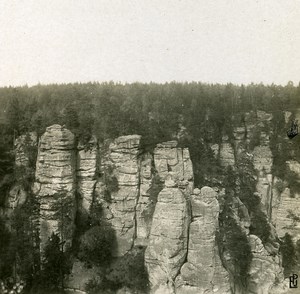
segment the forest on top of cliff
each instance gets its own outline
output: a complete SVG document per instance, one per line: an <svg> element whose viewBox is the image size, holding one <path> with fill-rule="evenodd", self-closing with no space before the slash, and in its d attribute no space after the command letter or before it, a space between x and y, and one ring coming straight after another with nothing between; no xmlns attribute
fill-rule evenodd
<svg viewBox="0 0 300 294"><path fill-rule="evenodd" d="M267 215L260 208L260 203L255 195L256 187L255 171L252 162L242 156L236 164L236 169L222 166L211 148L213 144L234 143L236 129L245 126L247 121L254 125L249 141L245 146L245 151L251 151L260 144L261 133L267 134L269 145L273 155L272 175L281 178L280 184L287 182L292 191L300 192L300 183L286 165L287 160L300 158L299 136L289 141L286 135L287 128L294 119L299 116L300 102L300 83L297 87L290 83L285 86L254 84L246 86L194 83L140 84L118 84L112 83L98 83L51 85L39 85L32 87L0 88L0 208L4 207L5 201L12 185L17 180L14 153L14 141L18 136L34 132L40 137L49 125L58 124L63 125L75 134L77 142L88 143L92 136L96 136L99 143L124 135L137 134L142 135L141 150L152 152L157 143L176 139L181 147L188 147L193 166L195 188L209 185L213 187L220 186L225 188L225 196L219 220L223 225L217 238L227 239L227 248L233 258L236 271L235 282L247 285L252 257L247 239L231 215L233 199L239 197L251 215L251 233L259 237L263 244L274 243ZM282 243L284 266L287 273L294 265L296 259L300 260L290 239ZM30 171L22 177L30 194L35 171L37 150L33 150L30 162ZM16 210L14 222L18 225L32 213L32 203L27 201L27 210ZM3 238L4 248L9 248L9 237ZM22 241L22 236L15 242L21 248L25 247ZM261 123L261 117L272 117L268 121ZM15 255L2 252L14 260ZM263 111L273 116L261 115ZM7 270L7 276L12 274Z"/></svg>
<svg viewBox="0 0 300 294"><path fill-rule="evenodd" d="M290 119L294 119L295 111L300 105L300 84L296 87L290 82L286 86L255 84L237 86L232 84L179 83L175 82L163 84L152 83L148 84L136 83L126 85L110 82L101 84L97 83L50 85L44 85L0 88L0 123L2 156L13 147L13 138L31 131L37 132L38 136L42 135L47 127L53 124L59 124L64 125L73 132L80 141L87 142L93 134L98 137L99 142L123 135L134 134L142 134L142 144L145 149L151 149L156 143L174 139L178 139L180 144L189 147L194 165L201 161L203 167L195 168L195 183L203 183L203 168L207 174L212 167L211 160L211 151L207 144L220 143L224 134L232 140L234 127L242 125L246 112L261 110L273 114L273 137L286 134L284 119L284 111L289 111L293 113ZM292 142L298 143L297 136ZM184 131L184 137L179 134ZM3 169L0 173L6 173Z"/></svg>

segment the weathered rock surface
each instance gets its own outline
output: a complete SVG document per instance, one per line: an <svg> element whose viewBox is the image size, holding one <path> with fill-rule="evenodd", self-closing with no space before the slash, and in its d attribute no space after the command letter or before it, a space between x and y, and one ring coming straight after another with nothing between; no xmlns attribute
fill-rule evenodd
<svg viewBox="0 0 300 294"><path fill-rule="evenodd" d="M186 193L191 193L193 189L193 168L188 148L181 148L177 147L178 143L177 141L169 141L158 144L154 150L154 161L155 167L161 180L164 181L169 172L172 172L174 181L178 183L178 185L184 188L188 192Z"/></svg>
<svg viewBox="0 0 300 294"><path fill-rule="evenodd" d="M140 151L139 147L141 135L131 135L129 136L123 136L116 139L108 146L107 150L101 151L103 155L100 170L103 174L100 180L97 184L98 196L99 200L106 208L105 216L107 221L115 232L116 236L116 245L113 252L113 256L122 256L132 248L136 232L135 213L137 203L139 194L139 170L140 166L138 156Z"/></svg>
<svg viewBox="0 0 300 294"><path fill-rule="evenodd" d="M46 131L40 139L37 159L34 192L40 204L40 234L42 247L52 232L58 233L63 240L70 242L73 230L73 224L75 209L75 177L76 173L75 144L74 136L70 131L59 125L52 125L46 129Z"/></svg>
<svg viewBox="0 0 300 294"><path fill-rule="evenodd" d="M180 273L176 280L176 293L188 294L189 293L219 293L221 294L230 293L230 287L228 274L221 264L217 249L216 238L216 233L218 226L219 205L217 199L217 194L211 187L204 187L200 190L195 188L193 195L191 196L192 216L192 221L189 227L189 239L187 261L182 267Z"/></svg>
<svg viewBox="0 0 300 294"><path fill-rule="evenodd" d="M295 197L291 197L290 189L285 187L285 190L281 193L280 197L280 201L278 205L276 210L273 209L274 214L273 217L273 222L276 226L276 230L279 237L283 237L287 232L293 237L295 241L300 239L300 224L299 220L300 216L300 206L299 204L300 198L297 194Z"/></svg>
<svg viewBox="0 0 300 294"><path fill-rule="evenodd" d="M15 163L17 167L24 166L22 167L27 167L29 163L29 156L30 148L34 148L37 147L37 135L35 132L31 132L27 134L20 136L16 138L14 146L15 154Z"/></svg>
<svg viewBox="0 0 300 294"><path fill-rule="evenodd" d="M96 181L97 157L98 150L97 145L97 139L94 137L92 137L88 144L84 146L79 144L77 148L78 149L77 164L77 183L78 187L77 190L80 197L79 202L81 202L79 206L83 209L88 212L92 204L93 200L94 189Z"/></svg>
<svg viewBox="0 0 300 294"><path fill-rule="evenodd" d="M272 169L273 161L273 156L271 150L269 146L260 146L255 147L253 151L253 162L255 170L258 172L258 176L256 189L259 196L263 205L264 210L269 217L271 216L272 199L273 177L271 173Z"/></svg>
<svg viewBox="0 0 300 294"><path fill-rule="evenodd" d="M187 201L182 191L176 187L175 181L168 179L166 186L159 194L153 217L152 225L150 234L149 243L145 253L145 263L148 270L149 278L153 292L156 293L162 293L160 292L161 287L166 287L163 289L169 289L167 293L172 293L171 289L175 278L178 274L187 254L188 238L188 228L190 220L190 215Z"/></svg>
<svg viewBox="0 0 300 294"><path fill-rule="evenodd" d="M152 169L153 169L153 156L149 153L143 154L140 164L140 182L138 203L136 207L136 236L135 245L145 245L147 244L152 222L152 215L154 211L155 206L154 199L151 199L151 188L155 189L154 185Z"/></svg>
<svg viewBox="0 0 300 294"><path fill-rule="evenodd" d="M33 132L28 133L28 134L20 136L16 138L14 146L15 154L15 165L16 169L15 172L16 181L10 190L7 201L7 205L6 205L8 209L14 209L19 206L23 205L26 201L27 197L27 193L24 188L22 181L25 173L28 176L29 173L33 173L33 167L30 167L30 164L34 165L35 155L37 147L37 135Z"/></svg>
<svg viewBox="0 0 300 294"><path fill-rule="evenodd" d="M280 265L280 261L278 256L271 256L268 252L263 245L261 240L257 236L253 235L249 235L248 238L252 253L253 257L250 268L250 279L248 289L248 294L255 294L259 293L264 294L269 294L277 292L282 293L286 293L287 287L284 283L284 278L281 266Z"/></svg>
<svg viewBox="0 0 300 294"><path fill-rule="evenodd" d="M234 150L232 146L229 142L225 142L227 141L227 138L226 138L223 143L220 144L220 152L219 150L220 161L223 166L233 166L235 163L235 159Z"/></svg>

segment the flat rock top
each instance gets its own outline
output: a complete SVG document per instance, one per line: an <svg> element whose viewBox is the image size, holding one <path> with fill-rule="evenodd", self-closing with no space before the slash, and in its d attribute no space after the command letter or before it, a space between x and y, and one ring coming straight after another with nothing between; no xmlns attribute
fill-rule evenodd
<svg viewBox="0 0 300 294"><path fill-rule="evenodd" d="M73 133L67 129L63 126L56 124L55 124L46 128L46 132L42 135L41 140L42 149L48 149L52 148L57 149L67 149L74 148L74 144L75 142Z"/></svg>
<svg viewBox="0 0 300 294"><path fill-rule="evenodd" d="M178 144L179 143L175 140L171 141L164 142L157 144L156 148L176 148Z"/></svg>
<svg viewBox="0 0 300 294"><path fill-rule="evenodd" d="M133 134L135 135L131 135L121 136L115 139L115 142L118 143L122 143L132 140L139 140L141 139L141 135Z"/></svg>

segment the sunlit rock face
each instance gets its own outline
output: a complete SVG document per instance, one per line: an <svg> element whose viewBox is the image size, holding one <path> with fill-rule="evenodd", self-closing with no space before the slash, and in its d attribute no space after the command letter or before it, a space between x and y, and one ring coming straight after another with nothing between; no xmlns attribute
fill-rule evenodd
<svg viewBox="0 0 300 294"><path fill-rule="evenodd" d="M256 189L263 205L263 207L267 215L270 216L271 211L269 210L272 205L272 184L273 178L272 174L273 156L270 148L268 145L264 146L260 145L255 147L253 151L253 162L254 168L257 172L258 176Z"/></svg>
<svg viewBox="0 0 300 294"><path fill-rule="evenodd" d="M233 148L229 141L229 139L227 136L223 136L222 141L222 142L220 145L219 153L220 161L221 165L225 167L228 166L234 166L235 162L235 153Z"/></svg>
<svg viewBox="0 0 300 294"><path fill-rule="evenodd" d="M279 195L280 199L276 209L273 209L274 216L273 221L276 225L276 231L279 237L283 237L287 232L293 237L295 241L300 239L300 223L299 219L300 213L300 207L299 203L300 199L299 195L291 196L290 188L285 188L283 192Z"/></svg>
<svg viewBox="0 0 300 294"><path fill-rule="evenodd" d="M180 187L184 187L187 193L191 193L193 189L193 168L188 148L183 148L177 147L178 143L177 141L169 141L158 144L154 150L154 159L155 167L161 180L164 181L170 171L173 175L173 179Z"/></svg>
<svg viewBox="0 0 300 294"><path fill-rule="evenodd" d="M201 190L195 189L191 198L192 216L192 220L189 227L189 237L187 261L181 268L180 274L176 280L176 293L188 294L189 293L225 293L231 293L228 274L221 264L217 248L216 237L216 233L218 226L219 204L217 200L217 193L211 187L203 187Z"/></svg>
<svg viewBox="0 0 300 294"><path fill-rule="evenodd" d="M102 146L101 155L100 171L102 175L98 182L96 187L97 199L105 209L104 217L115 233L116 237L116 243L113 252L113 256L122 256L132 248L136 232L136 216L135 212L139 194L139 173L140 165L138 156L140 152L139 148L141 136L135 135L118 137L106 147Z"/></svg>
<svg viewBox="0 0 300 294"><path fill-rule="evenodd" d="M159 194L153 217L152 225L149 240L149 244L145 253L145 263L148 270L149 278L153 292L154 293L159 293L161 287L170 288L166 293L170 293L175 278L178 274L185 260L187 254L188 240L188 228L190 221L190 213L188 203L182 191L177 186L174 180L170 176L165 183L165 187Z"/></svg>
<svg viewBox="0 0 300 294"><path fill-rule="evenodd" d="M274 181L274 185L272 201L273 206L272 211L272 223L276 226L276 230L279 237L283 237L285 233L289 233L293 238L295 242L300 238L300 194L296 192L291 191L289 187L289 183L281 180L275 177ZM285 162L288 168L295 176L296 181L300 182L300 163L295 160ZM275 186L280 187L280 190Z"/></svg>
<svg viewBox="0 0 300 294"><path fill-rule="evenodd" d="M60 125L53 125L46 130L39 143L35 177L34 192L40 205L40 227L41 249L52 232L58 233L66 244L70 244L75 224L74 219L75 208L89 213L93 205L101 205L101 224L110 228L115 236L115 243L112 247L114 257L124 256L135 246L146 246L145 261L151 285L151 293L204 294L224 294L232 292L232 273L229 273L230 263L222 253L219 257L219 245L216 238L219 228L218 218L222 202L218 202L220 194L210 187L194 189L194 179L192 163L188 149L179 147L177 141L170 141L157 144L152 153L143 153L140 142L142 137L138 135L123 136L107 142L99 146L94 136L86 145L77 144L73 134ZM282 192L275 193L274 186L279 179L274 179L272 175L273 156L270 149L268 136L262 132L260 136L260 145L255 147L247 156L252 160L257 179L256 193L260 196L263 207L274 224L280 236L284 235L288 229L296 239L300 238L297 219L298 213L295 209L299 197L292 198L287 188ZM254 257L250 268L249 293L285 293L282 287L282 271L278 254L273 254L269 244L263 245L258 237L249 233L250 219L248 210L238 197L233 197L232 206L237 223L247 236ZM211 146L224 167L238 165L238 154L245 154L246 141L251 139L256 125L250 116L243 126L235 128L233 141L224 136L222 144L215 144ZM19 142L16 159L20 166L26 166L28 161ZM300 165L296 162L290 162L290 169L300 175ZM268 121L270 117L264 113L258 114ZM13 186L11 193L21 193ZM288 214L292 208L296 215ZM279 281L275 288L275 281Z"/></svg>
<svg viewBox="0 0 300 294"><path fill-rule="evenodd" d="M73 224L75 212L75 178L76 172L75 141L74 136L70 131L59 125L52 125L46 129L46 131L42 136L39 143L35 177L34 192L39 202L40 208L40 228L41 248L43 248L44 244L51 235L51 232L58 233L62 240L66 241L66 245L70 244L73 231Z"/></svg>
<svg viewBox="0 0 300 294"><path fill-rule="evenodd" d="M152 217L156 203L158 194L162 189L168 174L172 174L173 179L188 198L192 191L193 187L193 168L188 148L179 148L177 141L169 141L158 144L154 150L153 154L147 153L142 155L140 159L140 182L138 203L136 209L136 222L137 228L135 244L138 245L144 245L148 244L148 238L150 231L152 221Z"/></svg>
<svg viewBox="0 0 300 294"><path fill-rule="evenodd" d="M280 260L277 255L273 256L267 251L259 238L255 235L249 235L248 238L249 244L250 244L253 257L251 264L249 273L250 275L248 289L248 293L254 293L252 294L260 293L264 294L279 293L286 293L287 289L287 285L284 281L284 278L282 268L280 265Z"/></svg>
<svg viewBox="0 0 300 294"><path fill-rule="evenodd" d="M77 160L77 187L79 207L88 213L90 210L93 200L94 190L96 182L97 158L98 149L97 146L97 139L93 136L88 143L83 145L84 144L78 144L77 149L78 149Z"/></svg>

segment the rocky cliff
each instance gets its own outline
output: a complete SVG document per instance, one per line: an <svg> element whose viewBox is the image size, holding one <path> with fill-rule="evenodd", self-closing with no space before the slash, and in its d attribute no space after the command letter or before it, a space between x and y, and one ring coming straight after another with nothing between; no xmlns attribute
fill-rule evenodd
<svg viewBox="0 0 300 294"><path fill-rule="evenodd" d="M39 140L34 189L34 193L39 200L40 210L40 231L41 245L43 246L52 233L58 233L61 239L69 243L70 246L74 225L74 220L76 205L75 201L76 178L76 172L75 141L74 136L70 131L59 125L54 125L47 128L45 132Z"/></svg>
<svg viewBox="0 0 300 294"><path fill-rule="evenodd" d="M223 224L219 221L227 198L222 189L214 187L194 187L193 167L188 148L179 147L177 141L170 141L157 144L152 152L142 152L141 136L137 135L124 136L99 144L94 136L85 146L76 142L74 135L67 129L59 125L49 126L39 141L33 192L39 203L41 249L52 232L57 233L71 247L75 226L75 215L77 211L89 215L95 207L101 207L101 214L98 215L101 225L109 227L115 233L111 252L116 259L129 255L135 247L146 247L144 263L147 269L151 293L198 293L244 293L242 289L237 286L233 258L226 244L228 237L220 235ZM265 243L250 230L253 214L235 194L230 203L235 222L244 234L253 257L249 269L247 293L285 293L283 273L276 234L282 236L288 231L295 239L299 239L300 229L300 222L294 207L299 196L291 198L288 186L282 191L278 191L276 183L281 181L272 175L273 156L268 135L264 130L271 120L270 115L260 112L255 119L250 113L242 125L235 128L233 138L223 137L222 142L211 146L216 157L224 168L229 166L236 170L244 155L251 161L255 172L252 176L256 179L256 195L260 200L259 208L267 217L272 230L270 239ZM26 165L27 161L18 142L16 149L18 153L17 164ZM260 129L259 142L250 152L247 147L256 135L257 129ZM289 162L290 169L300 175L299 162ZM75 287L84 290L86 279ZM76 261L76 271L81 268Z"/></svg>

